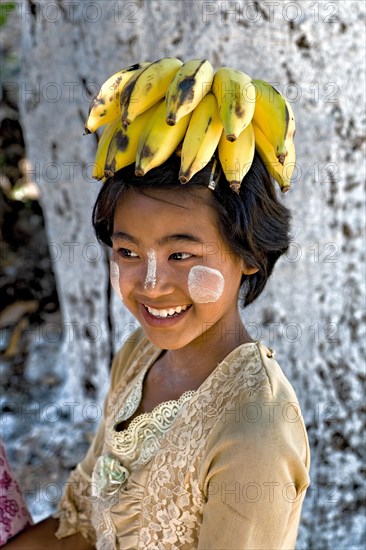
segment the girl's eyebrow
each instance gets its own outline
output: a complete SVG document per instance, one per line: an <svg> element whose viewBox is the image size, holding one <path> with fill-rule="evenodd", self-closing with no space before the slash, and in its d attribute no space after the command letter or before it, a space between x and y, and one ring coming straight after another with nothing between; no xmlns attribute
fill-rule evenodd
<svg viewBox="0 0 366 550"><path fill-rule="evenodd" d="M191 234L181 233L183 234L173 234L167 235L158 240L156 244L162 246L172 243L183 242L196 243L201 245L205 244L203 240L196 236ZM116 240L121 239L129 241L138 246L139 244L138 240L132 236L124 232L118 231L112 234L111 237L112 243Z"/></svg>

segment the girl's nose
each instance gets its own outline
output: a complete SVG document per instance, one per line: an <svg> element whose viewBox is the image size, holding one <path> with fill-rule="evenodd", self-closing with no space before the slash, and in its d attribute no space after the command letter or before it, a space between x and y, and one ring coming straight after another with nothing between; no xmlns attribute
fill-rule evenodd
<svg viewBox="0 0 366 550"><path fill-rule="evenodd" d="M155 297L171 293L174 289L173 281L170 273L169 266L165 265L163 261L158 263L156 252L151 248L147 253L147 263L144 282L144 294L150 297Z"/></svg>
<svg viewBox="0 0 366 550"><path fill-rule="evenodd" d="M149 249L147 252L147 260L148 258L147 267L147 271L145 279L144 288L147 289L150 285L153 289L156 285L156 281L157 263L156 253L153 249Z"/></svg>

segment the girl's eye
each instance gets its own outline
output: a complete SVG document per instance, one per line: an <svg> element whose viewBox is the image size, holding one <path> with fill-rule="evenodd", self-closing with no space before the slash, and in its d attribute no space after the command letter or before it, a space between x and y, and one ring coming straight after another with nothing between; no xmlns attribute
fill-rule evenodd
<svg viewBox="0 0 366 550"><path fill-rule="evenodd" d="M117 251L118 255L119 255L124 258L137 258L138 256L137 254L133 252L129 249L125 248L119 248Z"/></svg>
<svg viewBox="0 0 366 550"><path fill-rule="evenodd" d="M178 253L173 253L171 256L172 259L177 260L182 260L187 259L192 257L192 254L180 252L176 252Z"/></svg>

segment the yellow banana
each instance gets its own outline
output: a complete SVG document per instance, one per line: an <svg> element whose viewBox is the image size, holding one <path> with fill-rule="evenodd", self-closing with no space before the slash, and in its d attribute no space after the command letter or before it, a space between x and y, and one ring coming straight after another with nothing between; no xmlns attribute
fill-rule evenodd
<svg viewBox="0 0 366 550"><path fill-rule="evenodd" d="M224 133L221 136L218 147L218 153L220 162L225 176L231 187L235 192L239 193L240 186L242 181L252 164L255 150L255 141L253 128L251 122L246 128L245 128L236 141L232 142L228 141Z"/></svg>
<svg viewBox="0 0 366 550"><path fill-rule="evenodd" d="M217 102L215 97L210 91L198 105L192 114L183 143L181 154L181 166L179 176L181 183L187 183L195 173L204 168L211 159L219 142L223 129L218 112Z"/></svg>
<svg viewBox="0 0 366 550"><path fill-rule="evenodd" d="M281 164L276 156L272 145L261 130L253 124L253 127L255 139L255 146L262 160L271 176L278 182L282 192L288 191L290 187L290 182L296 163L295 146L293 140L288 140L288 153L284 160L284 164Z"/></svg>
<svg viewBox="0 0 366 550"><path fill-rule="evenodd" d="M283 96L272 86L269 83L262 80L252 80L256 90L256 101L253 119L253 123L260 129L272 146L275 154L281 164L283 164L288 151L287 152L286 141L290 142L293 138L295 133L295 118L291 106Z"/></svg>
<svg viewBox="0 0 366 550"><path fill-rule="evenodd" d="M122 116L122 123L125 128L140 114L151 106L165 96L168 87L179 68L182 66L183 62L176 58L164 58L150 64L150 65L137 71L131 78L123 90L120 97L120 104Z"/></svg>
<svg viewBox="0 0 366 550"><path fill-rule="evenodd" d="M122 121L120 117L113 133L107 151L104 170L104 174L108 177L112 176L115 172L124 167L135 162L138 143L141 134L156 110L157 106L156 104L151 107L142 113L128 126L126 130L122 127Z"/></svg>
<svg viewBox="0 0 366 550"><path fill-rule="evenodd" d="M251 121L254 112L255 102L255 89L250 77L241 71L228 67L221 67L216 72L213 81L212 90L217 100L220 118L224 128L226 139L230 141L235 141L241 133Z"/></svg>
<svg viewBox="0 0 366 550"><path fill-rule="evenodd" d="M211 89L214 74L214 70L211 64L208 60L194 59L183 64L176 74L170 84L166 94L167 120L168 125L174 125L185 115L191 112Z"/></svg>
<svg viewBox="0 0 366 550"><path fill-rule="evenodd" d="M166 161L173 153L183 138L192 114L185 115L173 126L166 124L166 106L164 98L159 103L155 111L150 119L147 123L140 137L137 149L135 172L137 176L143 176L150 170Z"/></svg>
<svg viewBox="0 0 366 550"><path fill-rule="evenodd" d="M121 116L120 103L120 95L122 90L128 81L136 71L149 65L149 62L142 62L125 68L119 71L106 80L95 97L93 99L90 105L87 119L85 125L85 134L89 134L95 132L97 128L112 121Z"/></svg>
<svg viewBox="0 0 366 550"><path fill-rule="evenodd" d="M100 180L104 179L104 169L106 161L107 155L108 150L110 142L118 127L121 126L121 119L117 117L117 119L109 123L105 126L98 142L94 165L92 175L93 178Z"/></svg>

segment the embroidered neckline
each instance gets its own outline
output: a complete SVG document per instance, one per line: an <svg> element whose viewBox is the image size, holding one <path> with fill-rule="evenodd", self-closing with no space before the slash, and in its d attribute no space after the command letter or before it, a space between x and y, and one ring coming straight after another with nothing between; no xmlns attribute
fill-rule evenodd
<svg viewBox="0 0 366 550"><path fill-rule="evenodd" d="M159 414L161 410L170 407L175 407L179 408L189 399L199 392L204 385L209 382L215 371L224 365L230 363L232 356L242 353L242 349L248 346L258 346L260 340L239 345L235 348L221 361L220 361L209 375L196 390L187 390L176 400L170 400L164 401L158 404L150 411L141 413L133 419L125 429L120 430L116 430L118 424L125 422L136 412L141 402L143 390L143 382L148 371L164 350L154 345L147 339L143 352L137 361L137 364L142 363L146 354L150 355L147 361L136 381L134 386L126 398L125 404L113 424L113 432L116 434L128 434L133 431L135 426L144 420L151 420Z"/></svg>
<svg viewBox="0 0 366 550"><path fill-rule="evenodd" d="M118 421L114 425L113 429L116 434L122 434L127 435L135 430L135 426L143 423L145 420L147 424L149 420L153 421L156 417L160 415L162 410L164 409L176 407L180 409L183 404L188 400L195 395L197 390L187 390L176 400L172 400L164 401L158 404L150 411L141 413L133 419L125 429L120 430L116 430L116 426L122 422L124 422L130 418L134 413L137 409L140 403L141 399L139 400L135 409L130 416L125 419L116 420ZM133 391L127 401L131 401L132 394L135 392Z"/></svg>

